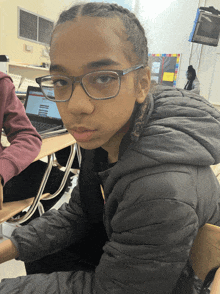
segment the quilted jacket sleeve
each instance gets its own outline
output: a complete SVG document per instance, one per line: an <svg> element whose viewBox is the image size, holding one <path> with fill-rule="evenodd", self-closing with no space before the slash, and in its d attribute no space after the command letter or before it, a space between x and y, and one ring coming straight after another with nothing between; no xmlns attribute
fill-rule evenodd
<svg viewBox="0 0 220 294"><path fill-rule="evenodd" d="M105 245L104 252L100 263L96 270L96 286L99 293L111 293L112 288L118 289L114 293L139 294L139 293L158 294L170 294L174 288L181 273L187 262L189 256L189 252L198 229L199 224L196 212L196 202L197 198L196 185L193 183L188 174L179 174L170 172L166 174L156 174L136 180L128 186L124 195L124 200L120 203L114 216L111 222L112 230L112 234L110 242Z"/></svg>
<svg viewBox="0 0 220 294"><path fill-rule="evenodd" d="M17 259L27 262L37 260L45 256L56 252L64 248L81 239L84 235L86 227L86 219L81 206L78 186L76 186L73 191L69 203L63 204L59 210L51 210L47 212L40 217L35 219L25 226L17 228L12 234L11 240L17 248L19 253L19 258Z"/></svg>
<svg viewBox="0 0 220 294"><path fill-rule="evenodd" d="M104 252L95 272L88 272L80 271L73 273L69 272L55 273L46 276L42 274L10 280L4 280L0 285L1 293L18 293L12 290L19 286L25 293L38 293L39 285L44 285L47 294L58 293L93 293L102 294L106 293L129 294L147 293L152 294L166 294L171 293L187 261L190 249L198 229L198 218L196 212L196 186L187 174L179 175L175 172L167 175L153 175L136 180L128 186L123 196L124 199L120 202L111 221L112 231L111 239L104 247ZM38 241L50 243L50 250L54 251L53 244L55 231L60 230L60 239L65 238L65 243L69 243L67 239L75 237L70 226L76 226L75 209L70 205L62 208L58 213L52 211L49 220L49 214L45 215L43 222L44 233L36 223L28 226L28 230L22 229L22 241L19 236L19 228L15 233L12 240L16 239L21 257L26 258L31 254L25 252L36 242L40 246ZM25 245L29 242L30 234L32 239L31 244ZM45 234L47 241L44 241L43 234ZM47 244L42 244L41 250ZM37 251L34 247L32 254ZM27 284L29 290L25 291ZM58 247L64 244L59 243ZM44 251L44 255L49 252Z"/></svg>

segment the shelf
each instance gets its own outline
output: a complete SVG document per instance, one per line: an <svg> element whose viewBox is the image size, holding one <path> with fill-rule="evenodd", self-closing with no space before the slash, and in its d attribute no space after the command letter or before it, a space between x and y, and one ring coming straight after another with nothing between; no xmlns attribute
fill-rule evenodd
<svg viewBox="0 0 220 294"><path fill-rule="evenodd" d="M31 66L23 64L11 62L9 62L8 67L8 74L11 75L9 74L19 75L28 79L35 80L35 78L49 74L49 70L48 68L38 67Z"/></svg>

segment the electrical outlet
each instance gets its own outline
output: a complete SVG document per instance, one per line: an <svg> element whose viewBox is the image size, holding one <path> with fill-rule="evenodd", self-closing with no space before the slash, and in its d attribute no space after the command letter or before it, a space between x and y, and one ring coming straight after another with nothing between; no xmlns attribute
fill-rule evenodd
<svg viewBox="0 0 220 294"><path fill-rule="evenodd" d="M27 53L28 52L32 53L33 51L33 46L32 46L25 44L24 45L24 49Z"/></svg>

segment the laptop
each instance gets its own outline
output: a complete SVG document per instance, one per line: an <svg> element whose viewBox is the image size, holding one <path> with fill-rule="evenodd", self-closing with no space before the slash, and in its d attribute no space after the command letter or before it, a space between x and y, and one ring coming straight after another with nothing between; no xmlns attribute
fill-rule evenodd
<svg viewBox="0 0 220 294"><path fill-rule="evenodd" d="M60 135L68 131L66 129L64 126L57 107L56 103L45 98L39 86L38 87L28 86L26 98L24 106L26 111L26 114L34 127L35 127L37 131L41 136L43 138L55 136Z"/></svg>

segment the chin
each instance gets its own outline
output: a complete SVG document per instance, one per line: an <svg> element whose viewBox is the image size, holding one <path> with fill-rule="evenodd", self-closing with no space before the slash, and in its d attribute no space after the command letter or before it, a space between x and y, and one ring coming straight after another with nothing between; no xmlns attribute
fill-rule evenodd
<svg viewBox="0 0 220 294"><path fill-rule="evenodd" d="M93 141L88 141L90 142L77 142L78 145L84 149L89 150L97 149L98 148L102 146L103 144L96 141L97 142Z"/></svg>

